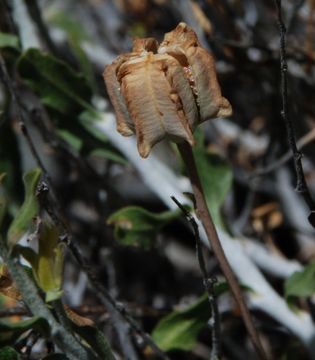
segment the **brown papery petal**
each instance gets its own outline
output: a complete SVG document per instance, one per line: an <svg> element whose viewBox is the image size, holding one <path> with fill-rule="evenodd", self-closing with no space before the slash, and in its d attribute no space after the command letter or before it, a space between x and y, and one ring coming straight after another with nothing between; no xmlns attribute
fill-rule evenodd
<svg viewBox="0 0 315 360"><path fill-rule="evenodd" d="M118 82L116 72L120 65L126 59L123 55L116 60L116 61L111 64L106 66L103 75L107 90L109 96L115 111L117 119L117 131L124 136L131 136L134 132L134 126L129 114L124 98L121 94L120 87L120 83Z"/></svg>
<svg viewBox="0 0 315 360"><path fill-rule="evenodd" d="M133 52L120 56L110 65L105 68L104 77L109 96L113 104L117 117L117 130L123 135L128 136L136 132L139 152L142 157L147 157L153 146L164 138L168 138L176 142L187 141L192 145L194 141L192 132L199 123L211 118L230 116L232 111L231 106L222 95L217 79L214 61L211 55L200 44L194 31L184 23L180 23L174 30L166 34L162 44L157 48L158 44L154 38L134 39Z"/></svg>
<svg viewBox="0 0 315 360"><path fill-rule="evenodd" d="M121 78L121 92L125 98L128 110L134 122L138 143L138 148L139 152L142 157L147 157L152 147L166 136L176 141L186 140L192 144L194 142L192 133L189 125L187 121L183 116L183 112L178 111L174 102L171 97L173 90L165 75L164 71L167 67L167 59L160 59L149 53L141 62L129 62L123 64L119 70L117 78Z"/></svg>
<svg viewBox="0 0 315 360"><path fill-rule="evenodd" d="M182 22L177 25L177 27L173 30L165 34L164 39L159 48L160 49L164 47L175 45L177 44L181 46L181 47L184 51L191 47L200 46L197 36L193 29L186 24Z"/></svg>
<svg viewBox="0 0 315 360"><path fill-rule="evenodd" d="M203 48L198 47L188 49L187 54L188 63L191 64L192 71L196 86L200 111L200 115L201 121L205 121L211 118L220 117L226 117L232 115L232 107L226 98L222 97L221 90L217 78L213 57Z"/></svg>
<svg viewBox="0 0 315 360"><path fill-rule="evenodd" d="M170 56L167 56L167 66L164 71L168 81L174 93L178 95L177 99L173 94L173 99L176 98L178 110L182 110L188 122L191 129L194 130L199 122L199 114L196 103L194 95L185 72L184 68L180 66L177 60Z"/></svg>
<svg viewBox="0 0 315 360"><path fill-rule="evenodd" d="M158 50L159 53L166 53L177 59L182 66L190 66L197 94L197 101L200 112L200 122L205 121L211 118L231 116L232 110L230 103L221 94L221 90L217 80L214 60L210 53L200 45L194 32L190 27L183 23L180 23L175 30L166 34L164 40L161 44Z"/></svg>

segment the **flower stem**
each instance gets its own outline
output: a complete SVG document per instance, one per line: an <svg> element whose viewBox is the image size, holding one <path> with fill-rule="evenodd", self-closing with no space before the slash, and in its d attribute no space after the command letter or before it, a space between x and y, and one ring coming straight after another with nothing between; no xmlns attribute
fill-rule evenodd
<svg viewBox="0 0 315 360"><path fill-rule="evenodd" d="M240 309L242 317L255 349L260 359L264 360L268 359L261 344L258 334L254 325L241 290L238 284L238 282L228 261L224 252L209 210L207 204L199 176L191 146L186 142L184 142L177 145L180 153L187 168L196 202L196 209L197 215L201 221L205 229L208 239L211 248L218 261L223 273L226 278L236 302Z"/></svg>

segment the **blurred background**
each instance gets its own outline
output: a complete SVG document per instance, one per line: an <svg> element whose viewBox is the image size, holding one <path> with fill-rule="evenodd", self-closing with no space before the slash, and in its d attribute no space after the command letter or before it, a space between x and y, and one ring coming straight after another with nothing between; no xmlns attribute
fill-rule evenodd
<svg viewBox="0 0 315 360"><path fill-rule="evenodd" d="M60 234L72 238L102 286L106 288L111 299L123 304L130 315L170 359L209 359L214 346L213 329L208 324L211 313L195 251L195 237L186 219L169 198L190 189L183 164L174 145L165 141L157 145L147 160L139 159L133 138L124 138L115 132L115 116L102 78L103 68L121 54L131 51L133 38L154 37L159 41L182 20L194 29L202 46L213 54L222 93L232 104L233 114L230 118L207 121L196 132L197 144L194 151L209 205L216 222L228 244L236 243L241 255L233 262L233 251L227 254L248 298L261 339L270 359L310 359L315 357L314 341L315 291L314 241L315 231L311 223L314 209L296 189L297 181L292 152L289 146L285 123L281 117L282 101L280 59L280 39L276 2L269 0L150 0L121 0L49 1L13 0L0 3L0 40L1 62L0 105L0 174L6 174L0 188L7 199L7 213L1 229L4 238L24 199L23 174L36 166L42 167L42 181L52 188L55 207L51 210L41 202L38 212L33 214L37 219L60 218L55 225ZM282 14L286 29L286 48L288 88L288 114L293 123L298 148L302 149L305 178L311 198L315 192L315 103L314 0L282 0ZM62 301L77 314L94 322L94 326L106 336L116 359L158 359L162 355L151 349L144 336L122 318L118 321L112 308L106 308L86 275L86 268L74 260L71 251L65 251ZM220 315L221 359L256 359L238 309L227 288L215 258L205 245L204 251L209 272L221 284L216 301ZM27 348L31 328L0 343L12 347L25 359L39 359L50 354L39 338ZM4 289L0 313L5 323L17 322L31 316L22 302ZM37 248L30 239L36 224L30 220L20 235L20 244Z"/></svg>

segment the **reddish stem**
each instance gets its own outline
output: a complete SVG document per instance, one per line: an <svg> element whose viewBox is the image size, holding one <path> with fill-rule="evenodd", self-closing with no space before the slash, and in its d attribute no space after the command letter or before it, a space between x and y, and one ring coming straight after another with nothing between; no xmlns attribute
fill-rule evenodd
<svg viewBox="0 0 315 360"><path fill-rule="evenodd" d="M197 215L201 220L206 232L210 246L219 263L220 266L223 273L226 278L236 302L239 307L246 327L256 351L261 360L266 360L267 357L262 346L256 329L254 325L243 295L236 278L224 252L209 210L206 201L193 154L191 146L186 142L183 143L178 144L178 148L185 164L187 168L193 191L195 197L196 205Z"/></svg>

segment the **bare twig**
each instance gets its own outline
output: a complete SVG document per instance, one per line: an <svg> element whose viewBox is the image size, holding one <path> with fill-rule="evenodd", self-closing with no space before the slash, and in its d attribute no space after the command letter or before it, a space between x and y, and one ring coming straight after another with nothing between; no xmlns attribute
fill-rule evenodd
<svg viewBox="0 0 315 360"><path fill-rule="evenodd" d="M67 309L69 309L76 313L80 316L87 317L91 317L95 316L98 320L101 316L105 322L109 317L108 309L103 305L91 305L81 304L83 305L73 306L69 307L65 305ZM150 306L140 305L136 303L125 303L124 304L130 314L135 318L142 318L143 316L156 317L160 317L168 313L168 309L156 309ZM31 316L30 312L26 308L21 306L12 307L0 309L0 318L15 316Z"/></svg>
<svg viewBox="0 0 315 360"><path fill-rule="evenodd" d="M209 325L212 331L212 347L211 356L210 360L220 360L221 348L220 325L220 316L216 299L216 295L214 290L214 286L217 281L217 277L212 277L207 279L206 279L204 284L207 290L209 302L210 302L212 318L209 321Z"/></svg>
<svg viewBox="0 0 315 360"><path fill-rule="evenodd" d="M56 343L66 354L71 360L84 359L88 360L95 359L92 353L79 342L72 333L59 324L51 312L51 311L44 302L41 297L36 286L26 273L22 266L14 259L10 255L4 240L0 236L0 254L7 265L12 278L17 285L23 297L23 300L32 313L45 319L49 323L51 330L51 337Z"/></svg>
<svg viewBox="0 0 315 360"><path fill-rule="evenodd" d="M74 243L65 224L59 214L60 205L54 192L54 187L49 174L39 156L32 139L27 129L24 119L21 106L18 100L13 83L8 73L4 59L0 53L0 76L10 93L17 112L18 119L24 136L31 151L32 155L43 172L44 180L40 181L37 192L42 205L55 223L63 232L62 238L66 239L65 243L67 244L70 251L80 266L86 273L91 283L95 289L98 297L107 308L115 320L113 323L116 326L118 335L123 335L122 347L129 345L129 358L131 358L131 350L133 347L131 341L127 338L126 325L122 322L127 322L128 326L134 331L142 337L145 343L149 345L157 356L162 359L167 359L167 357L159 348L148 334L144 332L138 324L133 319L122 305L117 303L102 284L98 280L82 255L79 249ZM137 359L136 355L132 358Z"/></svg>
<svg viewBox="0 0 315 360"><path fill-rule="evenodd" d="M313 353L315 328L311 318L307 312L300 310L298 315L290 310L283 298L279 296L262 275L258 268L253 262L251 258L268 273L285 278L294 272L302 269L301 265L296 262L287 260L267 251L265 247L253 239L234 238L224 230L218 229L220 239L233 269L240 281L250 287L253 291L248 293L248 299L251 306L267 314L289 330L303 342L310 353ZM129 161L138 172L146 186L171 210L178 208L171 198L172 194L184 204L188 199L184 197L183 192L192 190L188 177L176 176L174 172L154 155L150 155L150 161L142 161L138 153L135 138L131 137L127 138L122 137L116 130L115 116L109 112L100 111L101 120L93 124L94 129L107 136L109 140ZM201 240L205 245L209 246L208 238L203 228L199 227ZM199 219L195 220L199 225Z"/></svg>
<svg viewBox="0 0 315 360"><path fill-rule="evenodd" d="M252 342L257 353L261 359L267 359L267 357L262 346L256 329L252 321L252 319L244 298L233 271L226 257L220 241L210 213L207 205L198 173L191 147L187 142L178 144L178 148L185 164L187 168L189 177L191 181L193 191L196 201L197 214L204 226L205 231L207 235L209 243L217 259L231 289L233 295L239 307L246 327Z"/></svg>
<svg viewBox="0 0 315 360"><path fill-rule="evenodd" d="M167 359L167 356L162 352L149 335L145 333L135 321L129 314L123 304L116 302L104 286L99 282L90 266L86 262L78 247L71 241L67 240L67 244L72 254L80 266L85 272L94 288L98 297L107 308L114 310L128 322L133 331L140 335L143 339L152 349L159 358L163 359Z"/></svg>
<svg viewBox="0 0 315 360"><path fill-rule="evenodd" d="M210 277L208 273L205 261L203 256L202 249L202 243L200 239L199 231L198 226L194 218L180 202L172 195L172 199L180 209L183 213L186 218L191 225L195 236L196 244L196 254L198 259L199 265L203 278L203 282L205 289L207 292L210 305L211 309L211 318L209 321L209 325L211 329L212 333L212 343L211 360L216 360L220 359L221 353L220 326L220 317L217 304L216 297L214 290L214 285L218 280L214 277Z"/></svg>
<svg viewBox="0 0 315 360"><path fill-rule="evenodd" d="M8 308L2 309L0 311L0 318L15 316L21 316L30 315L29 311L24 307L16 307L12 308Z"/></svg>
<svg viewBox="0 0 315 360"><path fill-rule="evenodd" d="M33 348L38 340L40 339L40 335L38 332L34 331L33 331L28 335L25 348L24 355L25 356L27 360L30 359L31 359L31 355Z"/></svg>
<svg viewBox="0 0 315 360"><path fill-rule="evenodd" d="M287 72L288 69L286 55L286 28L282 17L281 0L275 0L278 16L278 23L280 39L280 57L281 79L281 89L282 105L281 116L285 124L287 132L288 140L293 156L297 180L296 189L303 197L310 210L310 213L308 218L313 227L315 227L315 203L309 191L305 178L301 158L302 160L302 153L298 149L296 144L295 135L293 124L288 112L288 95Z"/></svg>
<svg viewBox="0 0 315 360"><path fill-rule="evenodd" d="M0 51L0 77L10 93L19 122L20 127L23 134L31 151L32 155L36 161L38 165L43 171L45 175L49 177L46 169L37 152L34 144L28 132L24 119L20 105L17 98L13 83L10 78L3 56Z"/></svg>
<svg viewBox="0 0 315 360"><path fill-rule="evenodd" d="M265 175L269 174L269 173L279 169L279 167L283 166L284 164L294 157L294 156L291 150L287 152L278 159L272 163L263 168L258 169L256 170L251 174L249 176L250 179L254 177ZM298 140L296 144L297 145L297 149L300 150L315 140L315 128L309 132Z"/></svg>

